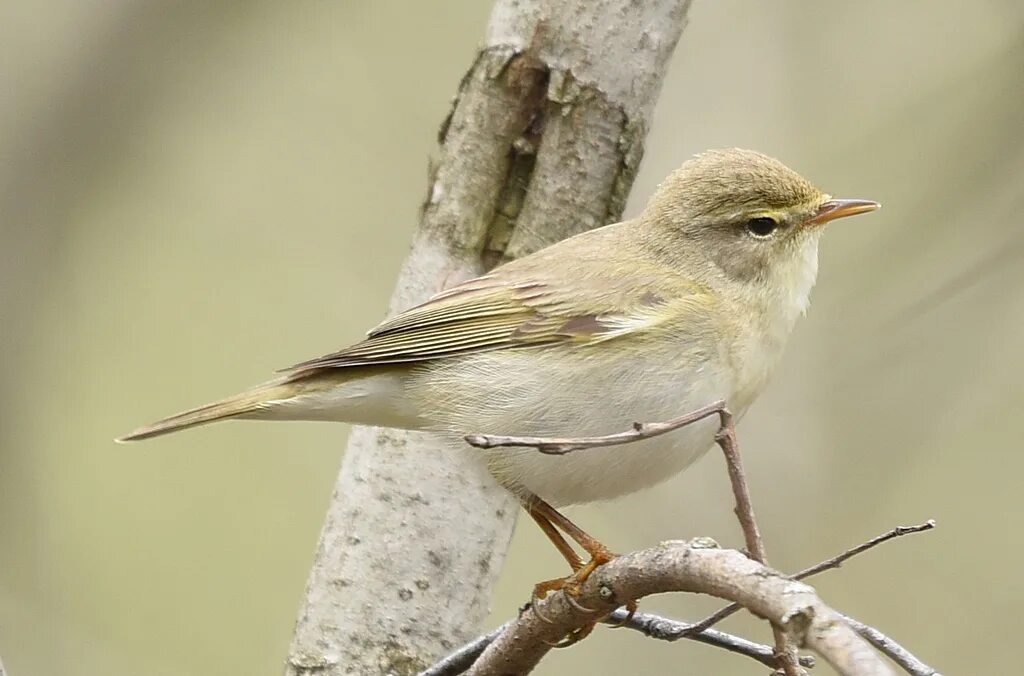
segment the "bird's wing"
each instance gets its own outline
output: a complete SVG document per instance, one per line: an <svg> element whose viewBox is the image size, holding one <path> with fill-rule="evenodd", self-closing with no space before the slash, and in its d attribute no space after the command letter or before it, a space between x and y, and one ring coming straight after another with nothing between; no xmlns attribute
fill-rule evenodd
<svg viewBox="0 0 1024 676"><path fill-rule="evenodd" d="M292 366L289 370L297 375L320 369L434 360L485 350L570 343L591 344L654 327L671 315L663 308L673 300L665 297L663 278L626 275L633 281L625 290L620 278L617 287L583 275L573 280L571 290L542 274L526 280L517 275L514 280L496 271L449 289L379 325L362 341L339 351ZM651 289L655 283L662 289L660 293ZM690 289L690 294L699 294L698 290Z"/></svg>

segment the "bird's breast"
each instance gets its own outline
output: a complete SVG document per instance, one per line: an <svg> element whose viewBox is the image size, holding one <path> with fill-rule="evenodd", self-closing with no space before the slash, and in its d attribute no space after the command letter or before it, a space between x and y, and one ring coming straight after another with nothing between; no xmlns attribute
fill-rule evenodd
<svg viewBox="0 0 1024 676"><path fill-rule="evenodd" d="M730 314L733 318L732 342L729 356L734 376L733 393L730 406L740 413L750 406L764 388L781 359L796 322L806 313L818 271L817 236L813 236L790 258L774 269L774 275L767 283L754 290L749 289L732 294L738 301Z"/></svg>
<svg viewBox="0 0 1024 676"><path fill-rule="evenodd" d="M460 434L475 432L504 435L573 437L605 435L629 430L635 422L662 422L729 396L730 380L716 354L698 353L683 346L676 349L626 351L613 358L594 350L552 348L487 352L435 364L421 375L419 397L441 429ZM659 437L628 444L584 450L561 456L546 455L529 448L496 448L485 451L488 468L501 484L514 491L527 490L555 504L572 504L617 497L663 481L689 465L712 445L717 423L711 419Z"/></svg>

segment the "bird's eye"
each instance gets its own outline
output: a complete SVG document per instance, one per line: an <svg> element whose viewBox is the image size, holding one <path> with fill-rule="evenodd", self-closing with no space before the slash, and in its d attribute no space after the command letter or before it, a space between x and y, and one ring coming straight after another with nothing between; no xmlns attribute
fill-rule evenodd
<svg viewBox="0 0 1024 676"><path fill-rule="evenodd" d="M758 217L750 219L746 223L746 229L752 235L759 238L768 238L778 227L778 223L772 217Z"/></svg>

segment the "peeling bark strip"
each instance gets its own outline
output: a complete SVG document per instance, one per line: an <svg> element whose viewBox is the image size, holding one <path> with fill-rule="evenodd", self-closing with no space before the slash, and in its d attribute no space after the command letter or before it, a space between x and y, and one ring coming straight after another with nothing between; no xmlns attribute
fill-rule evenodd
<svg viewBox="0 0 1024 676"><path fill-rule="evenodd" d="M642 154L642 143L669 58L684 26L689 0L497 0L484 45L463 81L451 113L440 133L440 157L433 168L419 228L390 302L390 313L410 307L446 287L505 260L528 253L574 234L618 219ZM426 434L358 427L352 433L320 539L286 666L287 675L415 674L478 633L505 553L517 511L514 500L494 483L474 455Z"/></svg>

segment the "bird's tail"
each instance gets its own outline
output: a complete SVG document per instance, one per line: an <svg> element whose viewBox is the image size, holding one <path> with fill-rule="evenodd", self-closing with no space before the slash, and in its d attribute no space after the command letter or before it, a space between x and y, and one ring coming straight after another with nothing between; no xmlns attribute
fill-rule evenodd
<svg viewBox="0 0 1024 676"><path fill-rule="evenodd" d="M285 382L279 380L263 384L236 395L185 411L141 427L117 439L119 443L146 439L213 422L232 418L252 416L292 396L292 388Z"/></svg>

